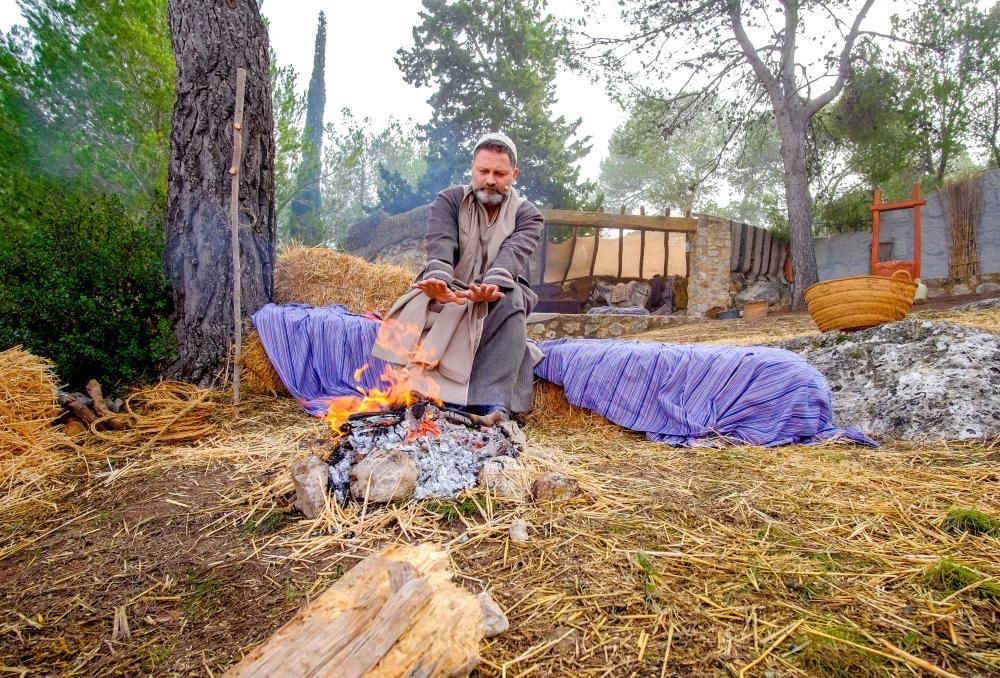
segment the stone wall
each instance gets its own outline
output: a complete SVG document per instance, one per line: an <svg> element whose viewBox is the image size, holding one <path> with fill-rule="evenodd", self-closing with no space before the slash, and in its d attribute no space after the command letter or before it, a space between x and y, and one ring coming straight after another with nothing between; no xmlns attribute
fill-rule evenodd
<svg viewBox="0 0 1000 678"><path fill-rule="evenodd" d="M723 309L731 307L730 282L731 237L729 220L703 215L698 217L698 228L692 239L691 266L691 273L688 283L688 314L695 317L702 316L714 306Z"/></svg>
<svg viewBox="0 0 1000 678"><path fill-rule="evenodd" d="M927 285L929 298L967 295L976 293L977 294L996 293L1000 292L1000 273L991 273L965 278L952 278L922 279L923 283Z"/></svg>
<svg viewBox="0 0 1000 678"><path fill-rule="evenodd" d="M950 217L942 202L940 192L935 191L925 196L927 204L921 208L921 279L941 280L949 278L948 263L951 239ZM869 274L872 234L868 231L814 239L820 280ZM985 173L982 179L983 203L980 222L977 230L980 274L1000 273L1000 169ZM883 213L880 228L880 241L893 243L893 260L910 260L913 255L913 213L910 209ZM890 200L904 200L910 196L889 196Z"/></svg>
<svg viewBox="0 0 1000 678"><path fill-rule="evenodd" d="M634 335L645 331L683 324L705 322L701 319L678 316L628 315L598 314L559 314L537 313L531 315L527 320L528 335L530 339L537 340L565 338L615 338Z"/></svg>

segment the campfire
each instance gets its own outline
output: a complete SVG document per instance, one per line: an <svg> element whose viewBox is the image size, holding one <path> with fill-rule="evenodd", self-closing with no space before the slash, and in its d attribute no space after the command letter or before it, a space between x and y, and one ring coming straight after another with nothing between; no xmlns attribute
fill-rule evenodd
<svg viewBox="0 0 1000 678"><path fill-rule="evenodd" d="M474 487L486 462L497 458L500 463L512 463L525 441L515 422L505 421L494 424L491 420L448 407L426 391L433 391L433 383L417 374L401 374L389 367L379 379L382 388L366 389L360 385L361 375L369 368L366 364L354 374L360 396L338 398L330 401L327 417L336 438L335 449L328 461L330 490L342 506L350 499L372 502L457 496L461 491Z"/></svg>

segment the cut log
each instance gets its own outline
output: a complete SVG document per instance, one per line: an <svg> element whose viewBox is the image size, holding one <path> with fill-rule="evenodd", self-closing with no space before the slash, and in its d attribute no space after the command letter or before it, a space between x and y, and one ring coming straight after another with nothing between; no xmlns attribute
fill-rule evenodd
<svg viewBox="0 0 1000 678"><path fill-rule="evenodd" d="M70 417L65 423L63 427L64 434L70 437L74 437L82 434L88 431L89 427L81 421L74 417Z"/></svg>
<svg viewBox="0 0 1000 678"><path fill-rule="evenodd" d="M446 554L426 543L417 547L399 546L364 559L226 674L231 678L283 676L326 676L344 678L367 676L465 676L477 665L479 643L484 635L480 603L475 596L452 583Z"/></svg>
<svg viewBox="0 0 1000 678"><path fill-rule="evenodd" d="M76 418L80 420L88 426L94 423L99 418L90 408L75 397L63 391L58 391L57 396L58 402L64 407L68 409Z"/></svg>
<svg viewBox="0 0 1000 678"><path fill-rule="evenodd" d="M91 379L86 385L86 391L92 400L94 410L96 414L102 417L112 416L114 413L105 402L101 385L96 379Z"/></svg>
<svg viewBox="0 0 1000 678"><path fill-rule="evenodd" d="M109 428L116 430L122 430L130 427L131 423L128 417L123 415L118 415L105 401L100 383L95 379L91 379L86 386L86 390L92 401L92 406L94 411L100 418L99 423Z"/></svg>

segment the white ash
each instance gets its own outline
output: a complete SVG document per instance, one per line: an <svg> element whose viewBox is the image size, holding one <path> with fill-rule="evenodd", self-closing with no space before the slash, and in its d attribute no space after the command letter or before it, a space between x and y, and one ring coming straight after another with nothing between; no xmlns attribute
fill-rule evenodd
<svg viewBox="0 0 1000 678"><path fill-rule="evenodd" d="M452 497L476 485L478 474L487 460L499 456L517 457L519 449L511 438L510 427L472 427L457 421L461 416L449 418L449 414L430 404L419 404L404 412L402 417L397 413L386 413L384 417L371 416L356 424L338 441L338 446L330 460L330 486L338 502L343 505L349 496L349 473L352 466L377 449L397 449L409 455L418 465L419 475L414 495L417 500L432 497ZM425 432L406 439L426 421L431 421L440 433ZM423 418L414 417L414 411L421 413Z"/></svg>

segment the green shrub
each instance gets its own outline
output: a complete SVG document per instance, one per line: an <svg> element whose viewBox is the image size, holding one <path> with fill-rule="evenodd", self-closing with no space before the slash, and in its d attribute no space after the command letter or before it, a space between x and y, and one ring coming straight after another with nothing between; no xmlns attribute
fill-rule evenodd
<svg viewBox="0 0 1000 678"><path fill-rule="evenodd" d="M0 350L18 345L55 361L58 375L72 387L79 387L91 378L98 378L108 391L150 376L156 364L171 353L176 342L166 320L167 298L162 259L163 229L157 219L148 225L131 216L118 198L41 180L13 177L0 183Z"/></svg>

